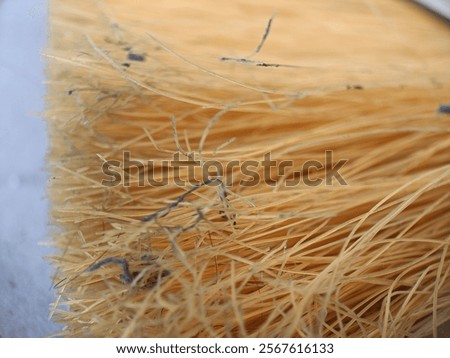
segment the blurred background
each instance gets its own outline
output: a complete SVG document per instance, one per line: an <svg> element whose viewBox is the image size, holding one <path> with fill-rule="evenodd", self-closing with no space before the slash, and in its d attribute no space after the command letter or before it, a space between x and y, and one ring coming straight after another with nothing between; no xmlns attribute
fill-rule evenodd
<svg viewBox="0 0 450 358"><path fill-rule="evenodd" d="M49 319L49 306L54 300L51 280L52 269L49 263L42 258L52 251L45 246L49 239L48 203L45 197L47 177L45 166L45 157L47 149L47 139L46 126L41 116L45 106L45 61L42 54L47 42L47 0L0 0L0 160L2 164L0 186L0 293L0 337L41 337L50 335L59 329Z"/></svg>

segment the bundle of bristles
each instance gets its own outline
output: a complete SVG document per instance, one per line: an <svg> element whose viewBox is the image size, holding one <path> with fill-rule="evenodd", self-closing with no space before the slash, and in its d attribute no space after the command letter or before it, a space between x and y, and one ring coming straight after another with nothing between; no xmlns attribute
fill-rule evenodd
<svg viewBox="0 0 450 358"><path fill-rule="evenodd" d="M450 30L411 4L399 1L276 1L276 8L245 0L222 6L204 0L184 8L181 1L156 2L90 1L66 2L53 0L50 5L51 39L47 52L49 80L47 119L51 136L50 185L56 254L51 258L56 268L54 283L58 297L52 309L52 317L66 326L59 335L74 337L412 337L436 335L438 326L450 319L450 117L438 108L450 100ZM247 185L253 178L240 169L204 172L201 166L213 160L225 167L232 161L254 161L251 169L261 177L258 183ZM180 181L175 183L175 170L163 161L196 162L195 183L186 166L179 168ZM275 166L269 174L261 164L269 152L273 162L292 161L282 172ZM323 164L302 172L302 164L314 160ZM121 175L121 183L113 183L105 168ZM168 180L166 185L149 185L148 174L155 180ZM339 168L339 175L324 180L332 167ZM125 166L124 155L129 155L131 169Z"/></svg>

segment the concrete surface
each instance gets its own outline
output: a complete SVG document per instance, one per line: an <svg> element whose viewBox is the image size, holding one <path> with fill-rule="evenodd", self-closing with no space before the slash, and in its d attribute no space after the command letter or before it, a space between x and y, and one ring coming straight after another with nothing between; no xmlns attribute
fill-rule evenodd
<svg viewBox="0 0 450 358"><path fill-rule="evenodd" d="M58 330L58 327L48 320L49 304L54 300L51 282L52 268L42 257L49 254L50 250L39 244L48 241L48 204L45 197L47 175L44 168L47 143L46 126L38 114L44 110L44 63L41 53L47 42L47 15L46 0L0 0L0 161L1 165L0 176L0 313L0 337L40 337L47 336Z"/></svg>
<svg viewBox="0 0 450 358"><path fill-rule="evenodd" d="M441 15L443 17L450 21L450 0L413 0L416 2Z"/></svg>

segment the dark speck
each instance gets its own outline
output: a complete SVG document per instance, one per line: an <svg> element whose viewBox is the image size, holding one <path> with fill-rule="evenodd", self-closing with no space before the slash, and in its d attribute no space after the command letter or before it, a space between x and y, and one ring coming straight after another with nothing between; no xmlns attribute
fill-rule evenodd
<svg viewBox="0 0 450 358"><path fill-rule="evenodd" d="M438 109L438 113L446 114L450 114L450 104L441 104Z"/></svg>
<svg viewBox="0 0 450 358"><path fill-rule="evenodd" d="M145 59L144 55L141 55L133 53L129 52L131 53L128 53L128 59L132 61L136 61L143 62Z"/></svg>
<svg viewBox="0 0 450 358"><path fill-rule="evenodd" d="M130 64L125 62L126 63L122 63L122 66L126 67L130 67Z"/></svg>
<svg viewBox="0 0 450 358"><path fill-rule="evenodd" d="M73 90L68 90L67 93L68 95L72 95L73 94Z"/></svg>
<svg viewBox="0 0 450 358"><path fill-rule="evenodd" d="M348 85L346 86L347 90L362 90L364 89L362 85Z"/></svg>

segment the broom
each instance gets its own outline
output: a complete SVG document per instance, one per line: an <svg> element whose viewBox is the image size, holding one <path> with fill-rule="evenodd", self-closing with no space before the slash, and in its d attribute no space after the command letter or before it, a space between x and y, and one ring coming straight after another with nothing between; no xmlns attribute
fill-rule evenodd
<svg viewBox="0 0 450 358"><path fill-rule="evenodd" d="M48 51L48 124L52 144L48 158L51 175L50 193L56 252L51 258L56 270L54 284L58 294L51 316L66 327L59 335L67 337L405 337L438 336L438 326L450 319L450 157L450 118L446 113L450 83L450 29L408 2L387 0L357 1L301 1L255 2L243 0L220 6L207 1L127 2L113 0L68 2L50 1L50 45Z"/></svg>

